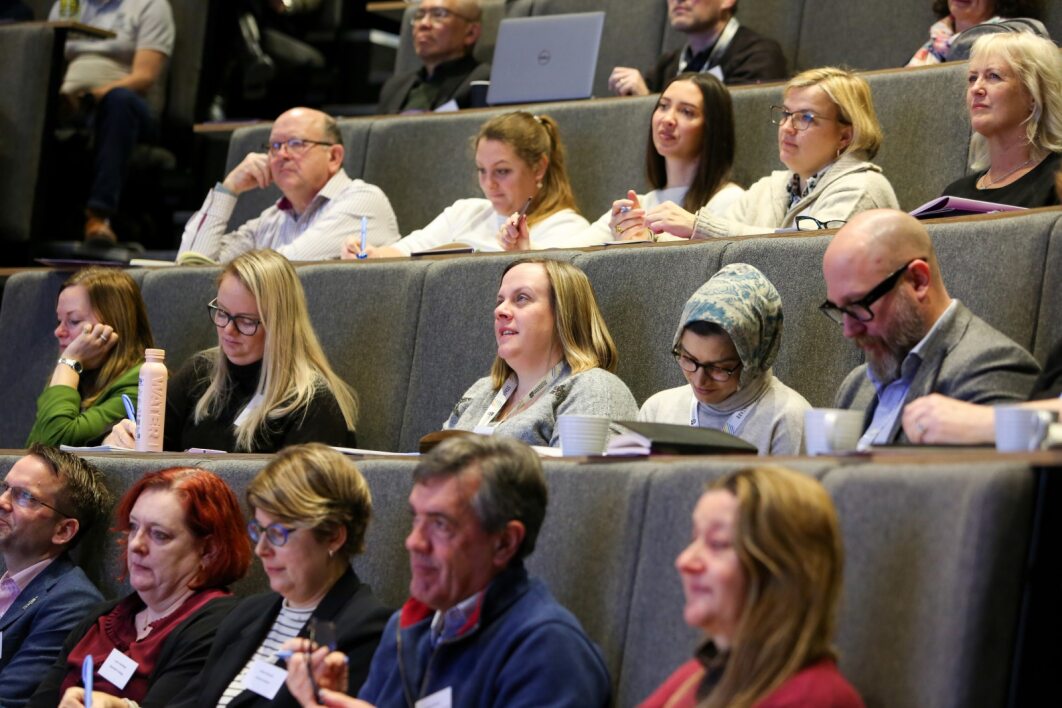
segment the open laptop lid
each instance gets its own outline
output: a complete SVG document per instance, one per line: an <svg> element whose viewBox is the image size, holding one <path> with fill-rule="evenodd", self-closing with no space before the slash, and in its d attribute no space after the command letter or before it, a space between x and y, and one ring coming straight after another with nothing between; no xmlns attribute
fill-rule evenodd
<svg viewBox="0 0 1062 708"><path fill-rule="evenodd" d="M605 13L592 12L505 19L500 23L492 63L490 87L487 96L487 104L492 105L589 98L591 96Z"/></svg>

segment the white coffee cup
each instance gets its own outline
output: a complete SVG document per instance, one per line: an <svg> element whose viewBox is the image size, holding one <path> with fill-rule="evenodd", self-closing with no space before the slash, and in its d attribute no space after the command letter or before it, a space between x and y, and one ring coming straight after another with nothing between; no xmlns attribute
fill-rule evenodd
<svg viewBox="0 0 1062 708"><path fill-rule="evenodd" d="M1017 406L998 406L994 408L995 420L996 450L1003 452L1027 452L1041 449L1047 437L1049 426L1057 420L1057 415L1051 411L1031 409Z"/></svg>
<svg viewBox="0 0 1062 708"><path fill-rule="evenodd" d="M558 417L557 424L560 437L562 452L565 457L576 456L600 455L604 452L607 440L610 418L599 416L566 414Z"/></svg>
<svg viewBox="0 0 1062 708"><path fill-rule="evenodd" d="M855 450L862 433L865 412L856 410L821 408L815 408L805 412L805 446L807 455L830 454Z"/></svg>

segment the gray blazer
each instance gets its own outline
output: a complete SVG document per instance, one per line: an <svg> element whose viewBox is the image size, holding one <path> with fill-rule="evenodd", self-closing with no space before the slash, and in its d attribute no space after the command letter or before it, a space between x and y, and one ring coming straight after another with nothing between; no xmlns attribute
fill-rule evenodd
<svg viewBox="0 0 1062 708"><path fill-rule="evenodd" d="M954 316L942 328L932 347L925 351L923 361L905 397L905 404L930 393L937 393L970 403L989 404L1026 401L1040 370L1039 364L1024 348L982 320L957 301ZM875 389L866 372L866 363L851 371L841 385L835 400L835 407L865 411L864 431L872 421L878 400ZM890 442L908 443L899 416L890 434Z"/></svg>

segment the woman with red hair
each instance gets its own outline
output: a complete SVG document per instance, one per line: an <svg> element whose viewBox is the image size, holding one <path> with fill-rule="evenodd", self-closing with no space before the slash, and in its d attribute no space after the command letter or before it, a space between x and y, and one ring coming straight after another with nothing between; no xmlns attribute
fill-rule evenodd
<svg viewBox="0 0 1062 708"><path fill-rule="evenodd" d="M204 469L173 468L145 474L121 498L116 513L116 529L124 534L122 554L128 580L134 591L125 598L96 606L66 640L63 650L28 705L80 708L86 704L81 676L84 659L92 655L94 670L91 704L97 708L127 708L131 705L163 706L202 669L218 625L235 603L226 587L245 575L252 553L243 530L243 516L235 494L218 476Z"/></svg>

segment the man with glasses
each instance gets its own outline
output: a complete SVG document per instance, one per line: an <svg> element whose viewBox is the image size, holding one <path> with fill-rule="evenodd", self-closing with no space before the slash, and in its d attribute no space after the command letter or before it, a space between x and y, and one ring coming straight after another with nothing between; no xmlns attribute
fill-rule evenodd
<svg viewBox="0 0 1062 708"><path fill-rule="evenodd" d="M735 16L738 0L666 0L671 29L686 36L687 42L682 49L665 53L659 57L655 66L645 76L635 67L615 67L609 79L609 88L617 95L644 95L661 90L670 78L684 72L699 72L710 73L727 85L735 85L785 79L788 75L784 55L777 41L763 36L740 24Z"/></svg>
<svg viewBox="0 0 1062 708"><path fill-rule="evenodd" d="M383 85L377 109L378 113L407 113L431 111L448 104L461 108L469 107L471 82L490 79L490 64L477 62L472 53L481 32L481 10L478 0L422 0L410 17L414 50L422 64L421 68L393 76Z"/></svg>
<svg viewBox="0 0 1062 708"><path fill-rule="evenodd" d="M0 579L0 703L6 708L25 704L58 654L67 635L102 597L85 575L69 558L66 551L76 545L94 523L105 522L111 500L100 471L78 457L47 446L33 445L26 456L17 461L0 484L0 551L5 569Z"/></svg>
<svg viewBox="0 0 1062 708"><path fill-rule="evenodd" d="M352 180L343 169L344 149L340 132L335 119L320 111L299 107L281 114L273 124L269 140L262 152L252 152L210 191L202 207L187 222L180 246L180 255L190 252L226 263L246 251L270 247L293 261L327 260L338 257L348 234L364 231L367 244L384 246L399 240L397 221L389 200L380 189L359 179ZM227 229L239 195L254 189L265 189L274 183L283 196L274 205L232 231Z"/></svg>
<svg viewBox="0 0 1062 708"><path fill-rule="evenodd" d="M819 308L842 327L845 335L865 353L866 363L849 373L836 396L836 407L867 411L860 447L911 441L902 428L902 411L909 402L933 392L971 403L998 403L1024 401L1039 372L1039 366L1026 350L970 312L965 306L948 295L928 232L918 220L898 210L863 211L839 231L825 252L823 270L828 298Z"/></svg>

